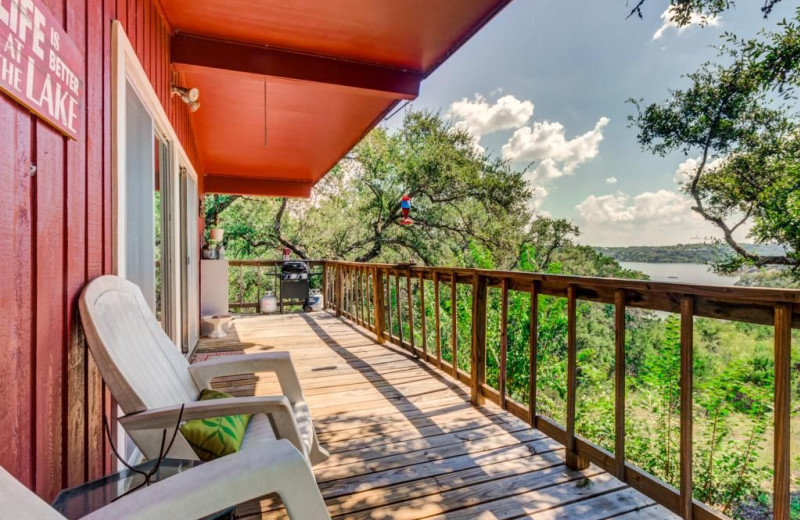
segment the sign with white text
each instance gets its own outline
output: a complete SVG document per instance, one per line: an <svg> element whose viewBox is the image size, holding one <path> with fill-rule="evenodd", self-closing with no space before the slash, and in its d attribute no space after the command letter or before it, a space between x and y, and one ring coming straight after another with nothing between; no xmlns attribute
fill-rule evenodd
<svg viewBox="0 0 800 520"><path fill-rule="evenodd" d="M0 0L0 88L69 137L77 139L82 119L84 79L83 74L84 64L82 55L70 37L65 33L57 19L48 11L41 0Z"/></svg>

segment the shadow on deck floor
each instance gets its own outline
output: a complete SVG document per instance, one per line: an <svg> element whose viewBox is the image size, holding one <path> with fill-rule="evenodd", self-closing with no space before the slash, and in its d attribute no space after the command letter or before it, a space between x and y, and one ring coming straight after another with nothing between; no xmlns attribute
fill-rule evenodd
<svg viewBox="0 0 800 520"><path fill-rule="evenodd" d="M493 405L471 406L468 389L403 350L375 343L373 334L327 312L237 318L228 338L200 340L195 357L232 352L256 353L270 350L291 352L322 444L331 452L331 458L313 469L333 519L506 519L519 518L601 520L617 517L622 520L678 518L594 465L582 472L566 468L562 446L517 418ZM278 394L279 388L273 376L252 374L216 380L214 387L238 395ZM237 510L237 518L288 518L278 498L268 498L242 505Z"/></svg>

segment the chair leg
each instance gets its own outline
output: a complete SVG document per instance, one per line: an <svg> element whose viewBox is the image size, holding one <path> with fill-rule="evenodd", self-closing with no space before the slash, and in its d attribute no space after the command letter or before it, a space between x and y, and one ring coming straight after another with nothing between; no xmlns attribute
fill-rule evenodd
<svg viewBox="0 0 800 520"><path fill-rule="evenodd" d="M292 520L331 520L328 511L312 472L305 460L298 454L300 459L290 468L282 468L281 479L283 483L278 493Z"/></svg>
<svg viewBox="0 0 800 520"><path fill-rule="evenodd" d="M309 460L312 466L323 462L327 460L330 456L329 452L324 448L320 444L318 440L315 431L314 436L310 450L309 456Z"/></svg>

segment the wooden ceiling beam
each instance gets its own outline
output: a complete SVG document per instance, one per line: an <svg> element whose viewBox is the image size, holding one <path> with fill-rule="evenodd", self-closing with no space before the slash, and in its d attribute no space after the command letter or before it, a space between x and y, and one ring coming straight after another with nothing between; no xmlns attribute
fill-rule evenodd
<svg viewBox="0 0 800 520"><path fill-rule="evenodd" d="M172 63L197 66L336 85L370 91L398 99L416 99L423 76L420 72L326 56L303 53L270 47L213 39L194 35L178 33L171 38Z"/></svg>
<svg viewBox="0 0 800 520"><path fill-rule="evenodd" d="M206 174L203 178L203 192L236 195L301 198L308 198L315 183L310 181L294 181L290 180L248 177L214 174Z"/></svg>

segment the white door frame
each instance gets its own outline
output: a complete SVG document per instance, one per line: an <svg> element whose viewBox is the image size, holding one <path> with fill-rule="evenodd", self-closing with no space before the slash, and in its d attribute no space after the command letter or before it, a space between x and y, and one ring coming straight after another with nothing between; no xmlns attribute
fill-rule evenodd
<svg viewBox="0 0 800 520"><path fill-rule="evenodd" d="M156 135L169 144L172 154L169 174L175 187L179 186L180 179L179 166L185 167L190 175L197 181L197 175L169 119L120 22L115 20L112 24L112 58L111 62L112 116L112 271L123 278L126 274L125 263L125 189L126 167L125 132L126 126L125 113L126 85L130 84L153 120ZM178 346L181 342L180 278L181 274L180 263L176 261L172 266L171 286L167 289L174 295L171 322L167 328L176 336L171 338ZM172 243L165 244L173 258L179 258L181 233L186 233L180 227L180 218L172 218ZM180 209L180 189L174 189L170 203L173 212Z"/></svg>
<svg viewBox="0 0 800 520"><path fill-rule="evenodd" d="M111 53L112 143L111 171L112 193L112 272L122 277L126 275L125 263L126 243L125 199L126 161L126 95L128 83L135 92L153 120L155 136L167 142L172 154L169 162L171 169L168 173L172 178L173 186L178 187L180 180L179 167L183 166L196 181L197 174L142 66L120 22L116 20L112 22ZM175 335L171 339L179 349L182 337L181 302L181 262L174 261L171 279L171 286L165 289L172 291L173 310L170 314L172 323L168 328ZM165 244L173 258L180 258L180 235L187 231L180 229L181 218L172 218L172 243ZM126 453L125 447L128 440L124 428L119 427L116 443L121 453ZM173 189L170 206L174 212L180 209L180 189ZM135 451L132 462L141 456ZM115 461L115 467L119 467L119 463Z"/></svg>

